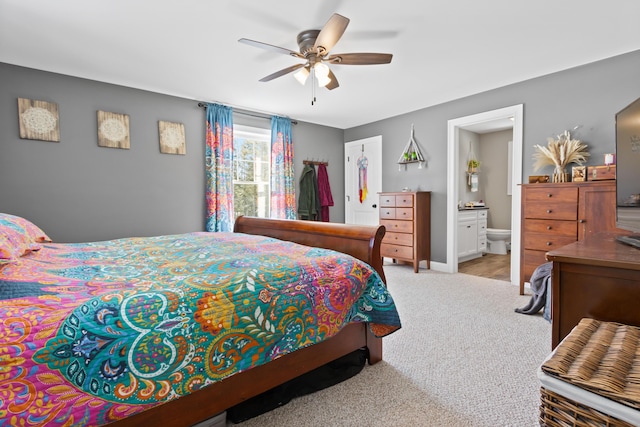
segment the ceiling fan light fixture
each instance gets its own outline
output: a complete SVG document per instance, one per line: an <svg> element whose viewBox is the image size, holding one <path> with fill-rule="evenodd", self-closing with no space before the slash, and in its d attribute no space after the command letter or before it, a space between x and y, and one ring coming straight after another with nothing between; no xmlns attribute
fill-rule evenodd
<svg viewBox="0 0 640 427"><path fill-rule="evenodd" d="M329 72L329 67L325 64L321 62L318 62L314 64L314 70L315 74L318 79L324 78L328 78Z"/></svg>
<svg viewBox="0 0 640 427"><path fill-rule="evenodd" d="M294 72L294 76L299 83L304 86L308 77L310 73L309 70L305 67L299 69L295 74Z"/></svg>
<svg viewBox="0 0 640 427"><path fill-rule="evenodd" d="M320 87L324 87L328 85L331 81L331 78L327 76L317 75L317 80L319 88Z"/></svg>

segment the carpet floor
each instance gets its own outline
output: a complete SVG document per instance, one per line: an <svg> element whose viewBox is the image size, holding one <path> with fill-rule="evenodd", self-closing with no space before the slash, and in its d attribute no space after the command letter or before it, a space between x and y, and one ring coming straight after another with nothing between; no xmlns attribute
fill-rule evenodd
<svg viewBox="0 0 640 427"><path fill-rule="evenodd" d="M539 386L535 371L551 350L551 326L541 315L516 314L513 309L526 305L531 296L518 294L518 289L507 282L463 274L448 274L423 269L415 275L411 267L387 264L384 268L390 290L400 313L402 329L384 339L384 361L372 366L367 366L355 377L327 389L295 399L284 406L237 425L244 427L309 426L387 426L492 427L503 426L523 427L538 426Z"/></svg>

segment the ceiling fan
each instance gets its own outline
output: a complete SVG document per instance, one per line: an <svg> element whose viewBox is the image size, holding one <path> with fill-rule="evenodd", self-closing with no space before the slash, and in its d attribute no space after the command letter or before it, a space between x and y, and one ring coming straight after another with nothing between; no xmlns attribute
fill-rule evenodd
<svg viewBox="0 0 640 427"><path fill-rule="evenodd" d="M360 53L328 54L342 36L351 20L335 12L321 30L307 30L300 32L297 36L297 41L299 48L299 52L265 43L244 38L238 39L239 42L260 48L288 55L305 61L300 64L293 65L262 78L258 81L266 82L293 72L297 70L294 76L302 85L306 83L307 78L311 75L313 80L317 80L319 86L331 90L339 87L338 81L328 64L355 65L387 64L391 62L392 54L376 53Z"/></svg>

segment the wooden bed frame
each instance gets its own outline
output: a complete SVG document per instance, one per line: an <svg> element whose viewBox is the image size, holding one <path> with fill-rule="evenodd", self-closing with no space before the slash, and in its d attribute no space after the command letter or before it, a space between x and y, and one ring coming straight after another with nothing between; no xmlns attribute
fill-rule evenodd
<svg viewBox="0 0 640 427"><path fill-rule="evenodd" d="M371 334L366 323L353 323L348 325L337 335L326 341L296 351L268 363L237 374L188 395L134 415L111 424L115 427L135 427L144 425L173 426L190 426L208 419L233 406L358 349L366 347L368 351L368 360L371 365L382 360L382 340ZM374 268L386 282L382 266L382 259L380 255L380 244L385 232L384 226L361 226L307 221L266 219L249 217L239 217L235 223L234 232L269 236L306 245L336 250L353 256L366 262Z"/></svg>

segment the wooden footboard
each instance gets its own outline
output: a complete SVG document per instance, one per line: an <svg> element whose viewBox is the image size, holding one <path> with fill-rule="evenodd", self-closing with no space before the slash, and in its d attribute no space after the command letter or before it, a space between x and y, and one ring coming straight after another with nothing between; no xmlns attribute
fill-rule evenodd
<svg viewBox="0 0 640 427"><path fill-rule="evenodd" d="M226 409L356 350L365 347L369 349L369 364L382 360L382 340L374 336L369 330L368 325L361 323L353 323L348 325L337 335L325 341L283 356L269 363L232 376L188 395L114 423L118 427L135 427L144 425L173 426L190 426L212 417ZM373 227L303 221L266 219L247 217L241 217L236 220L234 232L262 235L312 246L336 250L351 255L364 261L376 269L385 281L380 254L380 244L385 232L384 226Z"/></svg>

